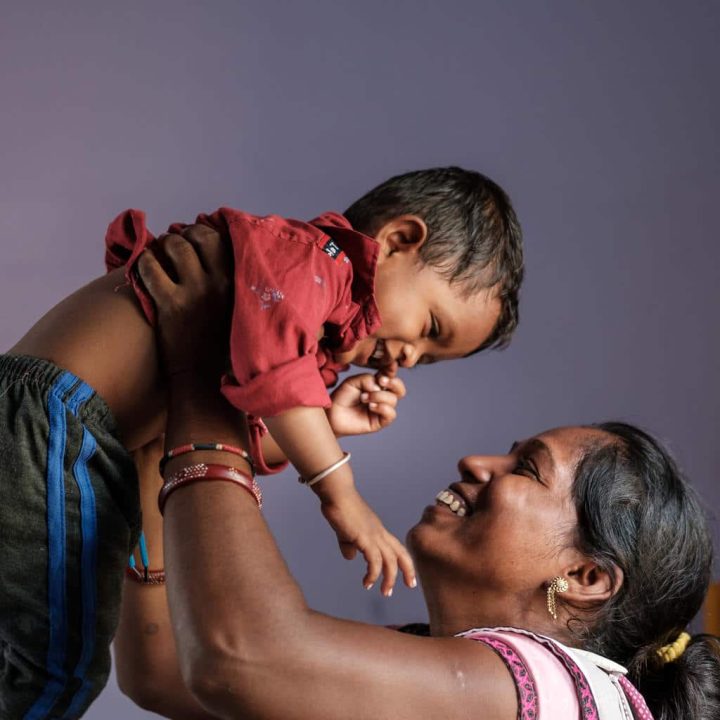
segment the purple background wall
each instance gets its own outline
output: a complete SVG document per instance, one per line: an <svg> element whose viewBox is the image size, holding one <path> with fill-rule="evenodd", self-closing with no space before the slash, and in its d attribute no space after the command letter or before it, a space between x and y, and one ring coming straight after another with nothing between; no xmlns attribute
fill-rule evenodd
<svg viewBox="0 0 720 720"><path fill-rule="evenodd" d="M0 26L0 235L2 246L0 346L6 349L54 302L102 271L102 238L108 220L127 205L145 208L155 229L223 204L306 217L328 208L341 208L391 173L451 162L482 170L507 187L524 225L528 269L520 331L510 350L410 373L401 420L383 435L344 443L356 453L358 482L392 529L402 536L434 494L454 478L454 461L466 452L503 450L515 439L553 425L618 417L641 423L667 439L711 507L718 507L720 342L718 335L720 252L714 217L720 192L718 68L720 64L720 5L714 2L422 2L408 0L192 2L4 3ZM400 589L390 602L362 591L360 563L344 564L313 500L288 474L266 482L267 515L312 605L332 613L381 622L423 618L421 594ZM111 686L86 717L108 719L145 717Z"/></svg>

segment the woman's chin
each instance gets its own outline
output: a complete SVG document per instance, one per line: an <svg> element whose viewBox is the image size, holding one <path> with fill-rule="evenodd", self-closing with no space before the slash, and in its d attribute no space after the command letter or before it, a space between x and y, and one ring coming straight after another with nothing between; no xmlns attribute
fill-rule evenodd
<svg viewBox="0 0 720 720"><path fill-rule="evenodd" d="M432 535L431 527L433 511L431 505L424 509L422 516L418 522L410 528L406 535L405 542L408 549L413 556L424 554L424 546L432 544L432 538L426 537L429 529Z"/></svg>

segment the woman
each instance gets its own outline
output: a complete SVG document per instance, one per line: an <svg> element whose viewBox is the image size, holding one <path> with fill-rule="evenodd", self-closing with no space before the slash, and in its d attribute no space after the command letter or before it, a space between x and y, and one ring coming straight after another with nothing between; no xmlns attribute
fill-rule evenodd
<svg viewBox="0 0 720 720"><path fill-rule="evenodd" d="M711 543L699 504L665 451L650 437L629 425L612 424L551 430L517 444L506 456L469 456L459 462L459 477L424 514L407 538L419 571L429 613L428 638L329 617L311 610L287 569L251 493L233 483L205 480L180 485L165 498L164 534L171 626L163 587L126 582L123 619L116 641L118 675L122 689L141 705L174 718L282 718L289 720L352 718L603 718L651 717L642 696L656 719L720 718L720 640L709 636L686 637L685 627L699 609L710 579ZM142 263L142 277L158 304L165 361L181 359L185 367L170 377L171 407L165 447L209 439L238 446L242 441L241 420L204 379L203 362L216 362L213 338L184 335L190 311L216 318L220 301L214 292L214 246L201 246L195 267L175 267L179 280L173 283L151 256ZM151 511L158 488L156 447L140 456L147 528L158 553L150 564L160 563L159 516ZM199 462L249 469L241 458L224 452L202 450L173 458L166 464L166 479Z"/></svg>

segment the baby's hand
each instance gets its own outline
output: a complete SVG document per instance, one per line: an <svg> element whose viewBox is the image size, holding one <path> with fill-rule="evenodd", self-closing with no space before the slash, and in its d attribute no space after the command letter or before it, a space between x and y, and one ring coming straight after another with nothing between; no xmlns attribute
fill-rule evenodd
<svg viewBox="0 0 720 720"><path fill-rule="evenodd" d="M331 427L337 437L377 432L390 424L397 418L397 402L406 395L405 385L400 378L381 373L376 374L364 373L349 377L331 394L332 406L326 411Z"/></svg>
<svg viewBox="0 0 720 720"><path fill-rule="evenodd" d="M353 559L359 550L367 562L367 571L363 579L363 586L369 591L382 573L383 579L380 591L387 597L391 597L399 568L402 573L406 586L413 588L417 586L413 562L410 555L398 539L387 531L378 517L355 489L344 489L335 497L329 498L324 492L321 498L321 507L323 514L335 531L342 554L346 559Z"/></svg>

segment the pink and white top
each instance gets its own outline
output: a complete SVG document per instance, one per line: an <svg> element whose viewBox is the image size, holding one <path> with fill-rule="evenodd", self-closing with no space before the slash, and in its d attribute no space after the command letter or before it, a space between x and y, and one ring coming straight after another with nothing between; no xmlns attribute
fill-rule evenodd
<svg viewBox="0 0 720 720"><path fill-rule="evenodd" d="M518 720L562 720L566 719L595 720L653 720L652 715L641 695L626 677L627 672L624 667L599 655L566 646L550 638L515 628L478 628L461 633L457 636L481 642L494 650L507 666L515 681L518 695Z"/></svg>

